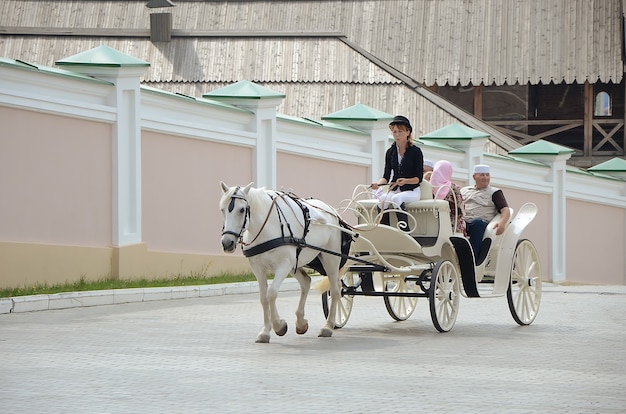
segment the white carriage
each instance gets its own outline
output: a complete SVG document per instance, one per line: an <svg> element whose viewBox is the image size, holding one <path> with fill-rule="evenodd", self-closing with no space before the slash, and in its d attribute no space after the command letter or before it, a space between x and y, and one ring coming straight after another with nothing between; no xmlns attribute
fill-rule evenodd
<svg viewBox="0 0 626 414"><path fill-rule="evenodd" d="M508 305L513 318L520 325L530 325L538 314L541 296L541 271L537 252L531 241L519 238L522 231L535 217L538 208L532 203L523 204L515 216L511 210L511 219L502 234L496 236L493 224L498 221L499 215L487 226L479 259L475 260L469 241L451 226L449 202L432 198L432 188L428 182L423 182L421 189L422 199L405 206L405 210L389 210L390 225L380 224L380 213L377 207L378 201L371 198L364 188L355 190L355 195L347 207L341 209L343 215L348 210L357 214L358 224L353 227L353 240L341 280L341 299L335 315L335 328L344 327L350 316L355 296L383 296L386 309L394 320L405 320L411 316L420 297L428 298L432 323L439 332L446 332L453 328L458 314L460 297L479 298L507 296ZM323 311L328 317L330 293L322 294ZM409 230L405 232L406 222L399 222L395 213L406 214ZM357 194L368 194L364 198Z"/></svg>

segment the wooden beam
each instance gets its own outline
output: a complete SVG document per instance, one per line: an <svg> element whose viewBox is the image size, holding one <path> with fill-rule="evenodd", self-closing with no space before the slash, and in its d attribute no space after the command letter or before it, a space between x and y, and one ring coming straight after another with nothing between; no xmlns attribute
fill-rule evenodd
<svg viewBox="0 0 626 414"><path fill-rule="evenodd" d="M620 129L625 125L621 120L616 122L616 124L610 132L605 131L599 122L593 122L593 126L602 134L604 138L593 148L594 154L607 142L617 150L616 154L620 155L624 155L624 148L620 147L619 145L613 138Z"/></svg>
<svg viewBox="0 0 626 414"><path fill-rule="evenodd" d="M583 120L581 119L557 119L553 120L506 120L490 121L490 124L501 126L509 125L514 126L543 125L562 125L574 123L577 124L582 124Z"/></svg>
<svg viewBox="0 0 626 414"><path fill-rule="evenodd" d="M584 105L583 128L583 156L588 157L592 157L593 143L592 139L593 135L593 103L594 99L593 86L587 79L584 84Z"/></svg>
<svg viewBox="0 0 626 414"><path fill-rule="evenodd" d="M483 117L483 91L484 85L481 81L480 85L475 86L474 89L474 114L477 118L482 119Z"/></svg>
<svg viewBox="0 0 626 414"><path fill-rule="evenodd" d="M33 27L5 26L0 28L0 34L9 35L36 36L73 36L96 37L150 37L150 29L123 29L95 28L72 28L50 27ZM346 36L343 32L286 31L221 31L172 29L172 37L220 37L224 38L233 37L332 37L342 38Z"/></svg>

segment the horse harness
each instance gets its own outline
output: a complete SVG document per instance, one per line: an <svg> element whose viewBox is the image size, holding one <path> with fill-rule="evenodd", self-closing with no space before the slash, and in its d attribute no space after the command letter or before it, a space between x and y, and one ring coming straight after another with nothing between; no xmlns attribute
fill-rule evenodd
<svg viewBox="0 0 626 414"><path fill-rule="evenodd" d="M334 252L320 247L311 245L306 242L306 235L308 234L311 220L308 206L303 203L299 197L292 193L278 192L275 195L267 194L272 200L272 206L276 206L276 211L281 230L281 237L269 240L260 244L246 249L244 246L252 244L261 233L268 221L272 211L271 207L262 226L258 233L251 242L247 243L243 242L243 236L250 213L249 205L245 196L237 194L239 190L238 186L232 195L229 205L229 211L233 211L235 199L241 199L246 201L246 215L241 229L239 233L224 230L222 234L231 234L239 238L239 243L242 245L242 250L245 257L251 257L285 245L292 245L296 246L296 269L299 256L303 248L309 248L323 252L341 256L342 258L341 264L345 263L348 257L347 253L353 237L345 232L342 232L341 253ZM277 201L280 199L285 200L286 204L290 206L284 197L291 199L302 211L304 222L304 229L302 237L296 237L283 211ZM312 262L305 265L325 275L326 273L317 256ZM338 217L340 226L344 228L349 228L348 224Z"/></svg>
<svg viewBox="0 0 626 414"><path fill-rule="evenodd" d="M304 247L313 247L306 242L306 237L309 231L311 218L309 208L297 197L291 193L281 193L273 195L267 194L272 200L272 204L275 208L280 225L281 233L281 237L276 238L265 242L247 249L242 249L244 256L251 257L273 249L285 245L292 245L296 246L296 269L298 266L299 255ZM290 199L301 209L303 215L304 227L302 237L296 237L291 226L284 213L277 201L282 198L287 204L286 196ZM271 213L271 207L268 213L268 218Z"/></svg>

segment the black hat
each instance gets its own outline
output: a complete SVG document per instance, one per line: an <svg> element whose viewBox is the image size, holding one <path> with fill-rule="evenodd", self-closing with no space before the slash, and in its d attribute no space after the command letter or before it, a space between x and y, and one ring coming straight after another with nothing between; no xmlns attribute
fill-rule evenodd
<svg viewBox="0 0 626 414"><path fill-rule="evenodd" d="M409 121L406 117L400 115L396 115L390 123L389 126L396 125L405 125L411 133L412 131L412 127Z"/></svg>

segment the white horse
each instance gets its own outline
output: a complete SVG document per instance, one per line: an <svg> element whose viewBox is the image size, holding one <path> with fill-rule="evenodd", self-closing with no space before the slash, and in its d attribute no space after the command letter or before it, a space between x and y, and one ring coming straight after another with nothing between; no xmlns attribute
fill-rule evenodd
<svg viewBox="0 0 626 414"><path fill-rule="evenodd" d="M253 188L251 183L244 187L229 187L221 181L223 195L219 203L224 222L221 242L224 251L230 253L235 251L237 243L241 243L244 254L248 259L259 286L260 301L263 308L264 324L256 339L256 343L269 343L271 328L280 336L286 335L288 325L279 315L275 304L281 283L290 274L300 283L300 298L296 312L296 332L303 335L308 329L308 321L304 318L305 304L311 283L311 277L303 270L304 266L312 267L329 277L331 304L326 322L318 337L331 337L335 324L336 305L340 296L339 275L342 246L342 232L339 219L334 209L321 201L312 199L300 199L289 194L260 188ZM274 273L274 279L268 289L268 273Z"/></svg>

